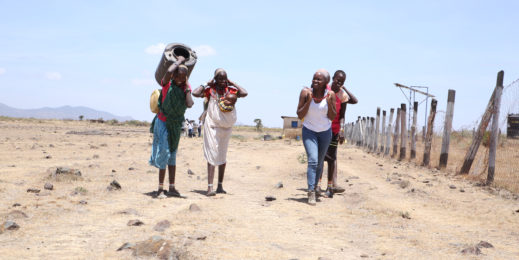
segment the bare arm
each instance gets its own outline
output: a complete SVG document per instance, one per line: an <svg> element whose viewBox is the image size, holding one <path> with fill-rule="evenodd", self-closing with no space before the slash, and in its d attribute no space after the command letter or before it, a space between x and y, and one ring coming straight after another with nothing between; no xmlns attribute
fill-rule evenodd
<svg viewBox="0 0 519 260"><path fill-rule="evenodd" d="M179 56L177 60L177 61L170 65L163 77L162 80L163 84L166 84L171 80L173 73L177 67L185 61L185 58L181 56Z"/></svg>
<svg viewBox="0 0 519 260"><path fill-rule="evenodd" d="M193 106L194 102L191 95L191 90L188 89L185 93L186 97L186 105L189 109L190 108Z"/></svg>
<svg viewBox="0 0 519 260"><path fill-rule="evenodd" d="M344 87L342 87L344 91L348 94L349 98L350 99L346 102L349 104L356 104L358 103L358 99L348 90L343 86Z"/></svg>
<svg viewBox="0 0 519 260"><path fill-rule="evenodd" d="M339 113L340 123L341 128L339 134L339 142L341 145L344 141L344 129L343 129L345 118L345 114L347 103L348 102L345 102L341 103L341 108Z"/></svg>
<svg viewBox="0 0 519 260"><path fill-rule="evenodd" d="M195 89L192 93L193 96L196 97L200 97L198 98L204 97L204 93L205 87L204 85L201 85Z"/></svg>
<svg viewBox="0 0 519 260"><path fill-rule="evenodd" d="M249 94L248 93L245 89L238 85L236 83L229 80L228 79L228 84L237 88L238 89L237 96L238 97L245 97Z"/></svg>
<svg viewBox="0 0 519 260"><path fill-rule="evenodd" d="M334 120L337 115L336 106L336 96L334 92L332 91L330 91L330 93L328 97L327 96L326 101L328 104L328 111L327 115L330 120Z"/></svg>
<svg viewBox="0 0 519 260"><path fill-rule="evenodd" d="M300 94L299 101L297 109L297 114L299 119L303 119L306 115L308 112L311 101L311 92L308 88L304 88L301 92Z"/></svg>

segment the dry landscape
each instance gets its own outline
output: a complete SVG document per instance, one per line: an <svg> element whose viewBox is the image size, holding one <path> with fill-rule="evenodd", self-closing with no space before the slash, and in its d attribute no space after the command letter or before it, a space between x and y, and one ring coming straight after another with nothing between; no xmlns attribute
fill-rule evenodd
<svg viewBox="0 0 519 260"><path fill-rule="evenodd" d="M480 187L476 178L457 177L452 174L458 165L450 161L446 173L366 153L361 149L348 145L339 147L339 182L347 191L332 198L321 198L315 207L306 204L306 164L300 162L304 149L300 141L277 139L263 142L262 134L245 127L236 128L229 149L227 170L224 185L229 194L209 198L203 195L207 186L206 163L203 157L201 138L182 138L178 152L176 186L185 198L153 198L148 194L157 188L157 170L147 165L152 138L146 126L114 125L75 121L39 120L18 120L2 118L0 122L0 259L130 259L134 258L193 259L470 259L519 259L519 210L518 195L498 187L506 187L513 191L517 185L516 179L512 181L503 174L496 176L496 187ZM506 153L511 155L510 163L516 162L517 147L512 145ZM271 130L272 136L282 135L279 131ZM455 154L457 144L455 139L451 152ZM265 196L274 196L276 200L266 201ZM462 156L452 155L453 162ZM432 162L438 162L433 152Z"/></svg>

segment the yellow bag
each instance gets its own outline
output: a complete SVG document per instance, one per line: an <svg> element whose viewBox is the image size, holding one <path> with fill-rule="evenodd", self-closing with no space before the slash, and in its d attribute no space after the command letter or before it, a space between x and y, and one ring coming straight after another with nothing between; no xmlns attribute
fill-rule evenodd
<svg viewBox="0 0 519 260"><path fill-rule="evenodd" d="M150 98L150 108L151 112L156 114L157 113L159 112L158 101L160 95L160 91L161 90L157 89L153 91Z"/></svg>

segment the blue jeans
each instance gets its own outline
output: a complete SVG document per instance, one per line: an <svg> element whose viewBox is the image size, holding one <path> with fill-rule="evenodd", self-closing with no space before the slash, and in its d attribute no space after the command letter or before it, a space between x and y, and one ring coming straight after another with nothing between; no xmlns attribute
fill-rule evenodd
<svg viewBox="0 0 519 260"><path fill-rule="evenodd" d="M302 133L303 142L307 155L308 160L307 173L308 190L310 191L315 189L315 187L319 180L322 173L324 163L324 159L330 143L332 137L332 133L331 128L325 131L319 132L315 132L303 126Z"/></svg>

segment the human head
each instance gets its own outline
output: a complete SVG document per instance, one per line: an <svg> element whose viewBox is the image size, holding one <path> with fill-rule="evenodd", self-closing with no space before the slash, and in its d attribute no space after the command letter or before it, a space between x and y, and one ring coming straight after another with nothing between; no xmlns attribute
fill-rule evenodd
<svg viewBox="0 0 519 260"><path fill-rule="evenodd" d="M220 68L215 70L214 81L216 86L220 88L225 88L227 85L227 75L225 70Z"/></svg>
<svg viewBox="0 0 519 260"><path fill-rule="evenodd" d="M229 92L229 93L226 94L223 100L224 100L224 105L229 106L234 106L237 100L237 95Z"/></svg>
<svg viewBox="0 0 519 260"><path fill-rule="evenodd" d="M332 81L331 88L335 91L336 91L341 87L343 86L346 79L346 74L345 72L341 70L337 70L334 74Z"/></svg>
<svg viewBox="0 0 519 260"><path fill-rule="evenodd" d="M329 74L326 70L322 69L321 69L314 73L314 75L312 81L312 88L317 89L325 89L327 84L329 81Z"/></svg>
<svg viewBox="0 0 519 260"><path fill-rule="evenodd" d="M173 80L174 82L177 86L181 86L185 84L187 81L188 68L184 65L180 65L174 72L173 76Z"/></svg>

